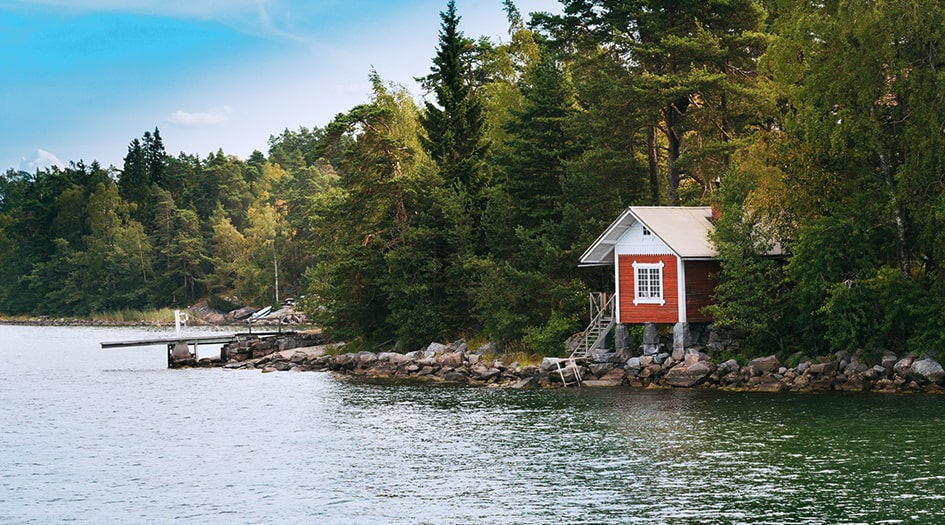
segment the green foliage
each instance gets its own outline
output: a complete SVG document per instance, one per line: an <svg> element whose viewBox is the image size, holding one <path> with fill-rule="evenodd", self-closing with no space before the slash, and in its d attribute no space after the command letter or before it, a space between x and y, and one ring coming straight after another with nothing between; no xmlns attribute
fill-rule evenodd
<svg viewBox="0 0 945 525"><path fill-rule="evenodd" d="M732 172L726 179L726 184L719 207L721 212L711 239L715 245L721 259L722 270L716 289L718 303L707 308L718 325L741 334L746 338L747 347L760 350L772 346L782 349L789 343L786 339L791 332L790 324L786 319L790 296L781 260L768 255L777 244L770 225L766 223L752 210L744 207L745 198L752 190L753 173Z"/></svg>
<svg viewBox="0 0 945 525"><path fill-rule="evenodd" d="M562 357L566 354L565 341L580 329L577 317L567 317L554 310L545 324L539 327L531 326L526 328L523 343L526 349L542 356L553 357Z"/></svg>
<svg viewBox="0 0 945 525"><path fill-rule="evenodd" d="M475 65L476 56L469 51L477 51L477 47L459 29L459 17L453 0L448 0L446 12L441 13L441 26L438 49L430 73L425 79L425 83L435 94L436 104L427 100L420 121L426 133L420 137L424 146L430 157L438 166L442 177L448 187L454 187L467 195L473 207L465 211L474 212L483 204L488 182L488 173L485 169L483 158L489 144L485 141L485 125L482 100L475 95L476 77L480 71Z"/></svg>
<svg viewBox="0 0 945 525"><path fill-rule="evenodd" d="M818 313L824 317L825 335L832 351L865 349L870 350L880 349L901 352L907 351L910 337L915 331L916 320L913 305L922 304L926 298L922 290L895 268L881 268L866 279L831 284L827 292L827 298Z"/></svg>
<svg viewBox="0 0 945 525"><path fill-rule="evenodd" d="M505 2L510 37L505 43L464 37L454 1L447 2L430 71L420 82L431 97L419 108L405 88L386 84L372 71L373 96L322 127L286 129L245 160L225 154L167 156L158 128L130 142L120 171L82 163L30 173L7 171L0 179L0 311L8 314L85 315L101 311L137 311L232 293L247 303L265 304L290 295L305 295L305 311L336 340L356 341L356 347L409 349L463 335L487 337L503 349L524 347L541 354L562 355L564 339L580 328L588 291L610 288L612 273L574 268L579 255L628 204L719 204L722 213L713 238L723 263L712 313L719 324L745 339L735 356L742 362L754 355L840 352L929 351L945 346L945 141L940 116L945 113L945 6L932 0L867 2L612 0L564 0L562 16L538 15L526 23L512 2Z"/></svg>

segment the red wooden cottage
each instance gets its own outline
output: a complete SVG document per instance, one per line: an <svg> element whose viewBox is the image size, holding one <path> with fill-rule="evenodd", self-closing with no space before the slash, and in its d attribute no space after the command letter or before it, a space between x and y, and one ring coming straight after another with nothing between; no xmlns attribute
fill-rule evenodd
<svg viewBox="0 0 945 525"><path fill-rule="evenodd" d="M671 323L706 323L712 319L701 310L713 302L714 283L713 276L721 272L718 255L708 237L713 228L711 207L630 207L623 212L587 250L580 259L579 266L614 266L616 287L616 324Z"/></svg>

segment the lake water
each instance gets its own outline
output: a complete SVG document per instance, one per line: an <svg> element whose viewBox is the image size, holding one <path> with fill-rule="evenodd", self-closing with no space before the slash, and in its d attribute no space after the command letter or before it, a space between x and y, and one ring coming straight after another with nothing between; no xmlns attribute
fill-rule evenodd
<svg viewBox="0 0 945 525"><path fill-rule="evenodd" d="M163 347L100 350L98 342L168 335L135 329L0 327L0 523L158 523L517 524L580 523L701 524L945 523L945 395L775 394L623 389L513 390L432 385L388 385L339 380L328 374L211 369L167 370Z"/></svg>

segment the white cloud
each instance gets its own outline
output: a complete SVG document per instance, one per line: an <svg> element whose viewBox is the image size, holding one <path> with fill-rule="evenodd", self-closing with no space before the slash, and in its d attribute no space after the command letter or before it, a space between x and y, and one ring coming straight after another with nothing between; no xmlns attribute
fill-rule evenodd
<svg viewBox="0 0 945 525"><path fill-rule="evenodd" d="M72 13L105 12L126 13L183 19L193 19L212 20L229 26L238 31L267 38L288 39L310 45L316 45L305 33L287 29L291 18L299 16L306 17L324 10L325 6L303 0L139 0L131 1L125 0L0 0L0 10L9 7L28 7L51 8Z"/></svg>
<svg viewBox="0 0 945 525"><path fill-rule="evenodd" d="M28 159L22 158L19 168L22 171L26 171L32 173L38 170L42 170L47 169L53 166L57 166L61 168L65 167L65 164L53 154L43 149L39 149Z"/></svg>
<svg viewBox="0 0 945 525"><path fill-rule="evenodd" d="M178 110L168 115L165 119L169 123L185 127L198 127L218 125L229 121L233 113L233 109L229 106L224 106L201 112L190 112Z"/></svg>

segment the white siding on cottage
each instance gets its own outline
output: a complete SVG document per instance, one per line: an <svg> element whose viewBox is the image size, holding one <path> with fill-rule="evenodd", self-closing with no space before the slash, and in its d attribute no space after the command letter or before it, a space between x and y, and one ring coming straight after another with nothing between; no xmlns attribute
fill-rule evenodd
<svg viewBox="0 0 945 525"><path fill-rule="evenodd" d="M644 227L640 221L634 221L618 240L616 246L616 250L617 254L622 255L634 254L635 255L664 255L673 254L672 250L656 235L652 232L647 233Z"/></svg>

